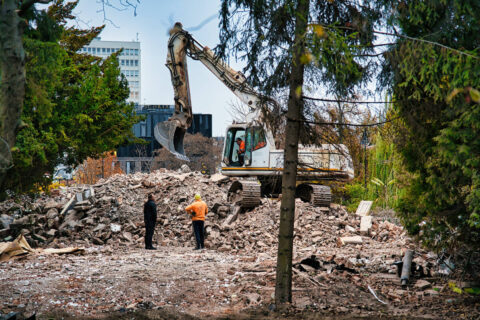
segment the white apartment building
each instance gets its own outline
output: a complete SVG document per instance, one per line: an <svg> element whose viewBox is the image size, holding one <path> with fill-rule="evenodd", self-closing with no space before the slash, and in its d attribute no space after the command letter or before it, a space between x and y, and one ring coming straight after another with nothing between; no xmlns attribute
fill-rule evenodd
<svg viewBox="0 0 480 320"><path fill-rule="evenodd" d="M95 38L89 45L82 48L80 52L86 53L100 57L105 58L111 54L122 49L124 49L118 58L121 72L125 75L129 83L130 95L128 101L139 105L141 101L141 59L140 42L134 41L102 41L101 38Z"/></svg>

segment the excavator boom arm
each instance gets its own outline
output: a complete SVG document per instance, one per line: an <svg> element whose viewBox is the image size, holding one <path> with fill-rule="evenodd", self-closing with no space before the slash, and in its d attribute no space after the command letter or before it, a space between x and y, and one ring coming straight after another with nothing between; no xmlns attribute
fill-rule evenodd
<svg viewBox="0 0 480 320"><path fill-rule="evenodd" d="M255 121L259 119L262 108L262 103L267 100L272 101L270 98L264 97L259 94L248 85L246 77L240 72L234 70L227 65L223 60L216 56L208 47L204 47L198 42L187 32L182 27L181 23L177 22L170 32L170 37L168 43L168 50L166 66L170 71L172 84L174 88L175 111L173 115L168 121L157 124L154 131L155 137L160 144L181 159L188 160L184 153L183 140L186 131L190 126L193 118L186 57L188 56L203 63L207 68L243 102L250 107L250 112L247 116L247 122Z"/></svg>

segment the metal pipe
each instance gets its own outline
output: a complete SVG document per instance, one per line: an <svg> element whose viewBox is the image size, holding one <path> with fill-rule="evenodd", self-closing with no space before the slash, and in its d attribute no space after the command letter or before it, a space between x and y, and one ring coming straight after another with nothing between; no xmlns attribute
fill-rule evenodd
<svg viewBox="0 0 480 320"><path fill-rule="evenodd" d="M403 263L401 275L401 284L402 286L406 286L408 284L411 271L411 267L414 251L412 250L407 250L405 254L403 259Z"/></svg>

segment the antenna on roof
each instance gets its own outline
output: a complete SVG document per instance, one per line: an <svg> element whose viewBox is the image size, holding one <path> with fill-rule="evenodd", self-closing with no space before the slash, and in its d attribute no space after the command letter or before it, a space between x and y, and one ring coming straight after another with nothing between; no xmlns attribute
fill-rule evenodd
<svg viewBox="0 0 480 320"><path fill-rule="evenodd" d="M136 36L136 41L139 42L139 34L137 31Z"/></svg>

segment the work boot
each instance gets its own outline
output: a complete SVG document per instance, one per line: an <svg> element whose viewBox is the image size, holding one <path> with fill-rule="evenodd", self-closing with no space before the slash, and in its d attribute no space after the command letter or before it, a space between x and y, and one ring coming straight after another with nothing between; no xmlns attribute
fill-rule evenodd
<svg viewBox="0 0 480 320"><path fill-rule="evenodd" d="M145 248L148 250L158 250L156 248L152 246L152 247Z"/></svg>

